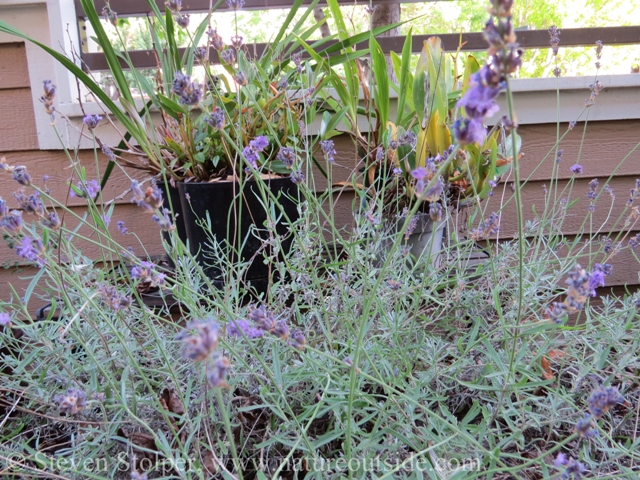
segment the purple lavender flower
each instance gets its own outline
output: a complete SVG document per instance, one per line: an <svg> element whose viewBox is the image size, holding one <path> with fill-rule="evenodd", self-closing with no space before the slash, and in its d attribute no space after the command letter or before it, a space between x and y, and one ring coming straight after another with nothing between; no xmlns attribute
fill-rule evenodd
<svg viewBox="0 0 640 480"><path fill-rule="evenodd" d="M119 26L118 25L117 20L118 20L117 13L111 9L110 5L107 3L103 8L101 13L105 18L108 21L115 27Z"/></svg>
<svg viewBox="0 0 640 480"><path fill-rule="evenodd" d="M35 192L35 193L29 196L25 195L23 189L13 194L14 196L23 210L24 211L30 214L36 215L38 217L44 217L45 213L46 213L45 208L40 198L39 192Z"/></svg>
<svg viewBox="0 0 640 480"><path fill-rule="evenodd" d="M237 50L241 48L243 44L243 37L239 35L235 35L230 38L231 42L231 45Z"/></svg>
<svg viewBox="0 0 640 480"><path fill-rule="evenodd" d="M587 194L587 198L591 200L595 200L597 196L597 189L599 184L598 179L592 179L589 183L589 190Z"/></svg>
<svg viewBox="0 0 640 480"><path fill-rule="evenodd" d="M162 231L168 232L174 229L175 225L172 220L170 214L170 210L166 208L163 208L160 215L154 213L152 216L152 220L157 224Z"/></svg>
<svg viewBox="0 0 640 480"><path fill-rule="evenodd" d="M215 129L220 130L224 127L225 123L225 115L223 109L217 106L211 110L213 111L204 117L204 121Z"/></svg>
<svg viewBox="0 0 640 480"><path fill-rule="evenodd" d="M402 175L403 172L401 168L399 167L394 167L392 171L392 174L396 176L398 176Z"/></svg>
<svg viewBox="0 0 640 480"><path fill-rule="evenodd" d="M305 177L304 173L300 170L291 173L289 178L290 178L293 183L297 185L303 183L305 179Z"/></svg>
<svg viewBox="0 0 640 480"><path fill-rule="evenodd" d="M97 291L99 293L101 301L115 312L125 309L130 307L132 302L130 297L119 292L115 286L102 284L98 286Z"/></svg>
<svg viewBox="0 0 640 480"><path fill-rule="evenodd" d="M182 7L182 0L167 0L165 4L169 10L170 10L174 13L176 13L180 11Z"/></svg>
<svg viewBox="0 0 640 480"><path fill-rule="evenodd" d="M584 169L582 165L578 164L575 164L571 166L571 169L570 169L573 174L580 174L584 173Z"/></svg>
<svg viewBox="0 0 640 480"><path fill-rule="evenodd" d="M230 65L234 63L236 58L235 54L235 50L231 48L227 48L220 53L220 56L224 62Z"/></svg>
<svg viewBox="0 0 640 480"><path fill-rule="evenodd" d="M281 320L276 323L276 328L271 332L270 333L284 341L286 341L288 338L290 334L289 328L285 320Z"/></svg>
<svg viewBox="0 0 640 480"><path fill-rule="evenodd" d="M42 220L42 224L47 228L54 230L55 230L59 229L61 225L61 221L57 214L54 212L52 212L48 214L46 218Z"/></svg>
<svg viewBox="0 0 640 480"><path fill-rule="evenodd" d="M89 181L79 181L77 185L78 190L81 192L79 193L72 189L70 193L70 197L77 197L94 199L97 196L101 189L100 185L98 181L94 179Z"/></svg>
<svg viewBox="0 0 640 480"><path fill-rule="evenodd" d="M234 79L239 86L246 86L248 82L246 75L242 71L238 71L234 77Z"/></svg>
<svg viewBox="0 0 640 480"><path fill-rule="evenodd" d="M301 74L304 68L302 65L302 52L295 52L291 57L292 62L293 62L296 67L297 74Z"/></svg>
<svg viewBox="0 0 640 480"><path fill-rule="evenodd" d="M586 438L590 438L595 436L598 434L597 429L593 428L594 424L593 419L588 413L585 413L583 417L577 421L574 430L577 433L582 437Z"/></svg>
<svg viewBox="0 0 640 480"><path fill-rule="evenodd" d="M44 264L44 262L41 258L41 255L44 251L44 246L41 240L37 238L33 239L25 235L21 241L20 245L16 246L16 254L20 257L32 262L38 263L41 268Z"/></svg>
<svg viewBox="0 0 640 480"><path fill-rule="evenodd" d="M55 109L53 105L53 100L56 94L56 86L52 84L52 80L44 80L43 85L44 95L39 99L44 105L46 113L53 117Z"/></svg>
<svg viewBox="0 0 640 480"><path fill-rule="evenodd" d="M556 163L561 163L563 159L562 157L564 152L564 150L563 149L559 149L557 152L556 157Z"/></svg>
<svg viewBox="0 0 640 480"><path fill-rule="evenodd" d="M162 206L163 200L162 191L153 183L144 191L142 191L141 184L135 180L132 180L131 186L131 190L134 195L132 202L137 204L140 207L149 212L154 212Z"/></svg>
<svg viewBox="0 0 640 480"><path fill-rule="evenodd" d="M636 249L640 246L640 233L638 234L637 234L629 240L628 245L631 249L635 250Z"/></svg>
<svg viewBox="0 0 640 480"><path fill-rule="evenodd" d="M400 146L409 146L413 148L415 148L415 147L417 143L417 138L416 134L412 131L407 131L407 132L400 136L399 138L399 142Z"/></svg>
<svg viewBox="0 0 640 480"><path fill-rule="evenodd" d="M9 313L4 312L0 312L0 326L4 326L5 327L10 326L11 322L11 317Z"/></svg>
<svg viewBox="0 0 640 480"><path fill-rule="evenodd" d="M1 226L5 228L10 235L16 236L21 232L23 227L22 211L14 210L4 217L0 223Z"/></svg>
<svg viewBox="0 0 640 480"><path fill-rule="evenodd" d="M215 50L220 51L224 48L225 44L221 36L216 32L218 31L209 26L206 32L210 39L212 45ZM231 62L226 62L229 63Z"/></svg>
<svg viewBox="0 0 640 480"><path fill-rule="evenodd" d="M486 73L484 72L477 72L471 76L470 83L470 87L464 96L457 102L456 107L465 107L465 112L468 117L472 119L480 120L490 117L498 111L499 107L495 101L501 90L500 88L493 88L484 84L482 80ZM482 68L489 69L489 65Z"/></svg>
<svg viewBox="0 0 640 480"><path fill-rule="evenodd" d="M552 48L553 55L555 56L557 55L559 50L560 36L560 30L555 26L551 26L548 31L549 31L550 39L550 45Z"/></svg>
<svg viewBox="0 0 640 480"><path fill-rule="evenodd" d="M99 123L103 118L102 116L98 115L94 115L88 114L90 115L86 115L83 119L83 123L90 129L93 130L97 127Z"/></svg>
<svg viewBox="0 0 640 480"><path fill-rule="evenodd" d="M483 143L486 136L486 130L482 123L482 121L477 119L460 117L453 123L453 131L456 142L461 145L465 145L471 143Z"/></svg>
<svg viewBox="0 0 640 480"><path fill-rule="evenodd" d="M268 311L264 305L259 306L261 307L255 307L251 308L248 315L251 320L256 324L258 328L267 332L274 332L277 326L277 323L272 313Z"/></svg>
<svg viewBox="0 0 640 480"><path fill-rule="evenodd" d="M207 319L203 320L198 320L190 322L182 332L176 338L184 342L183 357L195 361L203 361L209 358L218 346L219 338L219 326L213 319Z"/></svg>
<svg viewBox="0 0 640 480"><path fill-rule="evenodd" d="M227 334L231 336L238 337L242 337L243 335L250 339L262 337L266 333L262 329L253 326L248 320L244 319L231 320L227 326Z"/></svg>
<svg viewBox="0 0 640 480"><path fill-rule="evenodd" d="M128 233L128 229L125 225L123 221L118 221L117 224L117 228L123 235Z"/></svg>
<svg viewBox="0 0 640 480"><path fill-rule="evenodd" d="M288 88L289 84L288 78L284 77L277 83L277 88L280 90L284 90Z"/></svg>
<svg viewBox="0 0 640 480"><path fill-rule="evenodd" d="M417 216L413 216L409 221L406 228L404 236L405 241L408 241L411 236L415 230L417 226L418 221L418 217Z"/></svg>
<svg viewBox="0 0 640 480"><path fill-rule="evenodd" d="M269 146L269 142L266 136L258 136L249 142L249 145L253 151L261 152L266 148Z"/></svg>
<svg viewBox="0 0 640 480"><path fill-rule="evenodd" d="M436 180L434 184L427 188L424 192L419 194L425 200L429 202L437 202L441 197L444 191L445 184L442 176L439 176Z"/></svg>
<svg viewBox="0 0 640 480"><path fill-rule="evenodd" d="M215 388L222 387L226 386L225 378L227 373L231 366L230 360L220 355L207 370L207 378L209 385Z"/></svg>
<svg viewBox="0 0 640 480"><path fill-rule="evenodd" d="M103 144L101 148L101 151L106 155L109 160L110 161L115 162L116 158L115 154L114 153L110 148L110 147L105 144Z"/></svg>
<svg viewBox="0 0 640 480"><path fill-rule="evenodd" d="M555 460L554 465L558 468L564 468L563 478L571 479L572 478L577 480L581 479L583 474L586 468L579 462L570 457L568 457L563 453L559 453Z"/></svg>
<svg viewBox="0 0 640 480"><path fill-rule="evenodd" d="M607 413L612 408L621 403L624 403L624 399L616 387L605 387L594 391L587 400L589 410L594 417L598 419Z"/></svg>
<svg viewBox="0 0 640 480"><path fill-rule="evenodd" d="M306 344L306 340L304 335L301 330L297 329L292 332L289 340L289 344L294 348L301 351L305 348Z"/></svg>
<svg viewBox="0 0 640 480"><path fill-rule="evenodd" d="M74 415L86 407L87 396L85 392L81 390L72 388L67 390L65 394L56 395L54 399L58 406L59 412L68 415Z"/></svg>
<svg viewBox="0 0 640 480"><path fill-rule="evenodd" d="M181 14L176 17L176 23L181 27L185 29L188 28L190 20L190 15L188 14Z"/></svg>
<svg viewBox="0 0 640 480"><path fill-rule="evenodd" d="M1 220L8 215L9 215L9 207L7 207L7 202L2 199L2 197L0 197L0 220Z"/></svg>
<svg viewBox="0 0 640 480"><path fill-rule="evenodd" d="M281 147L277 155L276 154L276 159L281 161L287 168L292 168L296 161L297 160L297 156L294 149L290 147Z"/></svg>
<svg viewBox="0 0 640 480"><path fill-rule="evenodd" d="M499 231L499 218L498 213L492 212L486 220L481 222L478 227L472 230L469 235L469 238L475 241L481 240L495 234Z"/></svg>
<svg viewBox="0 0 640 480"><path fill-rule="evenodd" d="M233 10L237 10L242 8L245 4L245 0L227 0L226 2L228 7Z"/></svg>
<svg viewBox="0 0 640 480"><path fill-rule="evenodd" d="M439 222L442 220L444 213L444 209L441 203L440 202L430 203L429 214L430 217L433 222Z"/></svg>
<svg viewBox="0 0 640 480"><path fill-rule="evenodd" d="M561 324L563 320L567 314L567 305L564 303L554 302L551 307L547 309L545 313L547 317L552 321L557 324Z"/></svg>
<svg viewBox="0 0 640 480"><path fill-rule="evenodd" d="M605 273L602 265L598 263L595 265L594 269L591 274L588 287L590 289L592 298L596 296L596 288L605 286Z"/></svg>
<svg viewBox="0 0 640 480"><path fill-rule="evenodd" d="M201 85L196 82L192 82L190 76L186 75L179 71L178 70L175 74L171 90L171 92L179 96L181 104L190 105L197 105L202 98L203 93Z"/></svg>
<svg viewBox="0 0 640 480"><path fill-rule="evenodd" d="M21 185L25 186L29 186L31 183L31 177L27 171L26 166L18 166L14 167L12 173L13 179Z"/></svg>
<svg viewBox="0 0 640 480"><path fill-rule="evenodd" d="M330 163L335 162L335 156L337 153L334 148L334 142L331 140L320 141L320 146L326 160Z"/></svg>
<svg viewBox="0 0 640 480"><path fill-rule="evenodd" d="M257 169L258 167L257 162L259 158L259 157L258 153L254 151L251 147L248 146L243 149L243 156L244 156L246 160L253 169Z"/></svg>

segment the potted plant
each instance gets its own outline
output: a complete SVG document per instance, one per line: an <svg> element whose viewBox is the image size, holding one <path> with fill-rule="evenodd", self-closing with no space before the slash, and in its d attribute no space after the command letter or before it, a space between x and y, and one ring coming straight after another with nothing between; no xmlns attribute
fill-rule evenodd
<svg viewBox="0 0 640 480"><path fill-rule="evenodd" d="M434 260L441 248L447 217L450 211L476 203L489 196L499 180L510 168L511 137L505 137L499 124L487 134L485 129L473 139L457 138L467 125L461 100L479 74L480 66L472 55L466 56L462 72L458 72L459 54L453 59L445 53L440 38L433 37L425 41L415 71L410 71L412 35L409 31L400 57L392 51L388 60L373 35L369 36L370 75L348 75L346 81L334 76L329 78L338 98L334 103L334 109L346 108L347 134L351 136L364 164L364 178L362 182L352 181L362 195L360 213L372 219L373 210L380 212L389 229L399 231L406 225L404 232L407 245L415 256L428 252ZM358 58L344 65L347 71L360 72L364 70ZM391 118L391 89L397 93L397 111L395 119ZM391 82L388 73L388 61L392 64L398 83ZM358 128L362 122L363 115L371 130L364 133ZM339 15L339 8L333 8L334 17Z"/></svg>
<svg viewBox="0 0 640 480"><path fill-rule="evenodd" d="M209 247L213 239L207 237L201 222L209 221L215 239L229 247L231 258L250 262L247 279L265 278L260 249L264 243L248 231L263 227L267 212L277 211L276 231L284 235L287 225L296 219L297 182L302 180L302 153L313 140L307 136L306 127L316 116L315 97L327 80L323 70L302 64L301 45L331 67L367 53L363 51L349 57L336 55L343 46L358 43L363 35L341 37L338 45L329 44L331 37L306 44L322 23L315 23L311 28L302 27L318 2L314 1L297 19L303 1L296 0L277 34L259 57L252 58L240 35L223 40L210 25L211 12L188 38L188 46L182 51L178 48L177 33L187 28L190 17L183 12L180 0L169 0L163 13L154 2L148 2L154 13L148 21L159 72L151 79L135 69L125 47L119 52L113 46L92 0L80 0L97 42L104 52L119 99L115 102L102 89L101 85L64 55L29 38L0 20L0 30L26 39L46 50L78 78L104 107L105 113L120 122L125 135L118 147L104 146L110 160L100 184L105 185L114 166L143 169L154 176L158 186L151 186L149 195L138 184L132 187L137 201L155 214L160 223L178 223L178 233L202 262L210 276L220 281L221 269L211 263ZM102 14L116 29L120 22L107 1ZM212 60L220 60L224 72L215 71ZM173 212L167 212L163 197L169 197ZM244 2L228 1L229 7L238 8ZM153 124L151 115L160 114L160 124ZM397 25L390 25L376 30L381 33ZM121 66L123 61L129 68L128 72ZM182 230L180 220L186 221Z"/></svg>

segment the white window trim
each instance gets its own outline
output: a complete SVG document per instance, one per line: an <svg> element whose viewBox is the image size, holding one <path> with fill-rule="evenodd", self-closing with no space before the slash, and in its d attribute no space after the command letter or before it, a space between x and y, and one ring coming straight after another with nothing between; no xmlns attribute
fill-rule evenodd
<svg viewBox="0 0 640 480"><path fill-rule="evenodd" d="M39 149L47 150L63 148L49 117L44 111L40 100L43 80L52 80L57 87L56 108L61 115L70 119L69 123L59 118L56 125L66 147L71 148L90 148L94 145L90 139L83 139L78 146L78 133L82 118L82 111L77 101L78 92L75 77L39 47L25 41ZM561 78L517 79L512 81L516 111L519 125L569 122L577 119L584 108L584 101L589 95L588 87L594 81L594 77L559 77ZM59 51L71 51L71 40L76 51L80 47L77 43L78 33L73 0L0 0L0 16L13 26L35 39ZM599 80L605 88L589 111L589 121L604 120L640 119L640 74L600 76ZM106 143L111 145L119 143L120 135L108 124L99 128L97 134ZM88 101L83 105L87 114L104 114L102 105ZM501 95L499 102L502 110L487 122L494 122L507 112L505 95ZM23 41L8 35L0 34L0 43ZM556 91L559 87L560 93L560 110L558 115ZM395 105L392 105L391 119L395 116ZM318 129L314 124L310 129L310 133ZM362 129L369 126L363 121Z"/></svg>

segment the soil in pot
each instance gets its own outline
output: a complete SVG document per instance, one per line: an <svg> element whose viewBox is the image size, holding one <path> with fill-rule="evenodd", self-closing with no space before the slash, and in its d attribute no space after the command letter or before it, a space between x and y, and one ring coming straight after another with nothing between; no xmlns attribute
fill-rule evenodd
<svg viewBox="0 0 640 480"><path fill-rule="evenodd" d="M258 187L255 181L246 182L241 192L239 182L230 181L178 183L183 208L184 220L190 250L207 275L217 287L222 287L224 283L222 267L214 263L210 237L200 223L207 223L207 213L211 223L211 233L231 256L230 261L250 262L243 278L259 293L266 292L273 266L264 262L264 252L269 256L271 246L265 246L265 242L268 238L268 233L263 231L267 216ZM293 222L299 218L297 206L298 188L289 178L268 178L263 181L271 191L288 218L281 218L275 229L278 234L286 237L281 246L280 256L287 253L290 249L293 238L289 234L289 221ZM233 258L234 254L227 246L232 245L237 247L243 242L238 258ZM254 225L260 230L249 233ZM275 206L276 215L279 216L280 207Z"/></svg>

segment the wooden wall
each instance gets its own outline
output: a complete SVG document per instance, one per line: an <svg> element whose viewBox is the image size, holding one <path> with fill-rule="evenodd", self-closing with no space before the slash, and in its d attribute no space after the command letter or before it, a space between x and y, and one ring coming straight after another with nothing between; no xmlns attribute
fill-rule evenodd
<svg viewBox="0 0 640 480"><path fill-rule="evenodd" d="M68 183L72 175L69 160L63 151L39 151L28 76L25 48L23 43L0 44L0 112L0 156L5 156L9 165L26 165L36 184L42 185L42 175L50 175L48 185L54 197L70 206L73 212L81 216L85 211L82 199L69 197ZM572 188L572 198L579 198L579 202L571 209L562 230L569 235L577 234L586 216L588 183L593 178L600 178L601 185L622 159L640 140L640 120L623 121L590 122L580 161L586 172L579 176ZM545 202L544 183L548 186L554 159L553 153L538 167L555 142L556 125L551 124L522 126L520 130L525 155L521 162L521 177L529 179L523 190L525 219L535 219L533 210L542 211ZM123 247L132 246L137 254L163 254L158 228L147 215L130 202L128 193L117 204L110 227L115 238L120 240ZM640 178L640 150L628 158L617 171L611 184L617 197L610 214L611 199L605 195L599 201L593 217L593 230L601 228L601 233L617 234L621 230L615 221L624 211L624 205L636 178ZM20 295L37 269L19 264L16 254L3 243L0 247L0 260L3 265L12 267L0 270L0 299L8 301L14 288ZM638 263L632 253L626 250L609 260L614 266L614 275L607 280L610 286L638 285ZM506 202L502 215L501 238L512 238L517 229L515 206L510 188L499 189L487 205L488 211L499 211L501 202ZM346 181L359 161L348 137L338 137L336 141L336 164L333 168L333 182ZM580 124L562 141L563 161L559 166L561 186L565 186L572 176L569 169L577 158L582 132ZM334 216L337 224L348 229L352 222L353 191L346 189L333 197L337 200ZM131 184L127 174L116 170L104 194L107 200L122 195ZM12 194L19 186L6 173L0 175L0 195L15 209L16 204ZM97 178L94 154L90 151L82 151L77 160L86 167L90 178ZM117 220L122 220L135 235L123 237L116 229ZM314 188L320 192L327 188L327 181L316 171ZM83 250L89 257L98 258L99 250L93 245L85 244ZM67 214L64 221L71 228L78 224L78 220ZM106 158L99 153L98 162L101 171L106 164ZM566 125L561 125L561 131L566 131Z"/></svg>
<svg viewBox="0 0 640 480"><path fill-rule="evenodd" d="M640 176L640 149L631 154L626 160L622 161L640 142L640 120L588 122L586 136L579 162L584 168L584 173L576 176L572 188L569 183L573 175L569 169L578 159L583 131L581 123L575 127L562 142L563 160L558 165L558 176L559 192L558 201L570 194L570 202L577 199L577 203L570 208L562 225L562 232L570 239L580 232L597 232L596 237L608 234L614 241L620 233L620 239L625 247L630 237L640 232L640 220L629 228L624 228L624 220L632 212L625 206L631 190ZM522 191L523 212L525 220L535 221L534 208L541 216L545 203L544 187L551 188L550 180L555 160L555 151L543 161L556 142L556 124L520 126L519 132L523 139L524 156L521 160L521 179L529 179ZM607 278L607 286L640 285L638 274L640 266L632 251L625 249L605 261L614 267L612 276ZM507 204L502 208L501 238L513 238L517 230L517 214L511 188L497 189L495 195L488 202L488 211L499 210L501 200ZM596 177L600 184L598 192L602 191L605 181L616 171L610 183L615 195L615 199L603 193L596 203L592 216L587 215L589 182ZM567 123L560 126L561 133L567 132ZM640 207L640 199L633 204ZM597 260L602 262L606 259L602 257ZM640 255L640 248L636 253Z"/></svg>
<svg viewBox="0 0 640 480"><path fill-rule="evenodd" d="M26 58L24 43L0 43L0 150L0 157L5 157L8 164L26 166L35 184L43 188L43 175L49 175L47 185L53 197L71 207L72 212L82 217L86 211L84 199L70 197L68 184L73 174L67 154L63 150L49 151L39 150ZM158 227L151 221L150 215L144 214L129 201L130 195L126 196L117 202L110 226L114 238L120 240L123 247L132 246L136 254L143 255L146 251L153 256L163 253ZM20 295L38 270L33 267L25 266L13 249L9 249L5 241L0 246L0 263L4 268L0 269L0 300L10 300L14 288ZM123 194L129 187L130 181L122 171L115 171L104 193L106 199L110 199ZM20 187L8 173L0 172L0 195L8 204L10 208L18 208L13 194ZM93 151L82 151L76 161L86 167L88 178L98 178ZM90 257L98 258L99 250L97 246L85 243L82 250ZM121 219L134 235L123 236L117 231L116 222ZM66 213L64 220L67 228L74 228L82 222ZM101 174L107 162L105 156L100 152L98 159ZM78 232L87 234L90 230L85 225ZM24 221L33 221L33 216L23 215ZM140 173L134 172L136 177L140 177Z"/></svg>

